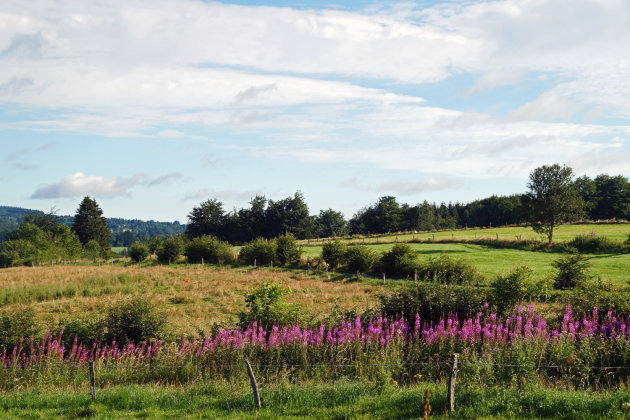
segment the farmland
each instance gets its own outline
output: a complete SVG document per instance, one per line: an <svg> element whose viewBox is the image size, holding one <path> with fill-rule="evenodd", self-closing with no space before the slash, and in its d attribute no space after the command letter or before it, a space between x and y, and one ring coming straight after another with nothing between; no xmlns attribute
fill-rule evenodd
<svg viewBox="0 0 630 420"><path fill-rule="evenodd" d="M570 291L503 315L479 307L483 314L469 313L470 318L417 321L358 317L384 308L378 295L397 293L414 282L376 279L335 272L328 279L322 266L313 264L323 251L320 244L304 243L301 262L291 267L256 267L235 263L229 265L189 264L182 258L168 265L151 260L135 265L120 257L105 262L14 267L0 270L0 310L11 315L31 312L43 342L21 356L3 355L5 366L0 382L6 393L0 404L9 416L20 417L26 409L36 417L59 418L71 416L122 417L180 417L192 409L198 416L244 418L252 416L252 399L242 359L251 360L260 385L263 403L260 418L332 417L375 418L422 416L424 390L431 390L432 418L448 418L445 396L450 354L457 352L461 358L456 416L461 418L552 417L561 409L570 418L624 418L624 403L630 399L627 367L630 351L625 331L630 320L599 314L572 313L565 303L574 298ZM465 259L482 275L480 286L454 285L452 291L492 297L491 280L523 264L532 268L534 281L552 276L552 262L563 254L557 248L529 250L475 243L469 238L458 243L456 236L469 231L453 231L431 241L399 235L398 244L405 238L419 261L442 255ZM61 342L60 330L74 322L105 319L115 306L133 299L148 302L165 324L158 341L116 348L115 343L101 342L96 348L97 398L92 402L84 390L88 387L87 362L90 358L90 343ZM291 329L264 330L262 325L239 326L239 314L246 310L248 296L266 283L290 288L284 302L298 307ZM590 274L612 282L613 292L627 289L630 254L622 252L589 253ZM566 241L583 232L625 239L629 225L563 226ZM397 242L394 236L365 244L377 253L391 250ZM514 228L493 229L494 236L525 235ZM614 235L613 227L619 227L623 234Z"/></svg>

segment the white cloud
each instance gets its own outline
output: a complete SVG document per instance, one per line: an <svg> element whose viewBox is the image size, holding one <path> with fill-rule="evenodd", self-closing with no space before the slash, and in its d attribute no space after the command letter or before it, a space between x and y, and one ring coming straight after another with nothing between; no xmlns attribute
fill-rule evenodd
<svg viewBox="0 0 630 420"><path fill-rule="evenodd" d="M216 198L220 200L239 201L245 201L249 200L257 195L264 195L262 190L252 190L244 191L226 190L203 189L187 193L183 197L183 201L192 200L205 200L213 198Z"/></svg>
<svg viewBox="0 0 630 420"><path fill-rule="evenodd" d="M117 177L119 176L108 177L97 175L87 175L81 172L76 172L63 178L60 182L48 184L38 187L30 198L38 199L73 197L85 195L95 195L101 197L112 197L130 195L129 189L137 185L145 185L150 187L159 185L174 179L180 179L183 177L178 173L171 173L159 176L155 178L150 178L145 174L136 174L129 178Z"/></svg>
<svg viewBox="0 0 630 420"><path fill-rule="evenodd" d="M388 193L392 194L407 195L417 194L428 191L436 191L461 188L464 184L462 180L450 178L430 177L425 179L417 181L399 180L388 181L375 186L368 185L360 182L357 178L353 178L345 180L339 184L340 187L354 189L361 191L370 192Z"/></svg>
<svg viewBox="0 0 630 420"><path fill-rule="evenodd" d="M547 121L567 120L585 108L584 106L561 96L555 92L551 91L543 94L535 100L527 103L515 110L511 112L508 118L514 120Z"/></svg>

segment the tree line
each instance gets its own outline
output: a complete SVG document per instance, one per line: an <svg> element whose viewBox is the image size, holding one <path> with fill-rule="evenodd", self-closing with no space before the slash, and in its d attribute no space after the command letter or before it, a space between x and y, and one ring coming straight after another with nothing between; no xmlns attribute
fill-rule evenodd
<svg viewBox="0 0 630 420"><path fill-rule="evenodd" d="M575 200L569 211L555 213L559 218L555 224L579 218L593 220L630 219L630 181L622 175L612 176L601 174L592 179L585 175L573 180L573 170L567 166L553 165L539 168L530 174L529 193L504 196L495 195L468 203L430 203L426 201L413 205L398 202L394 196L383 196L374 203L359 210L347 221L341 212L331 209L323 210L315 215L310 215L302 193L297 192L292 196L276 201L258 195L250 201L250 207L228 212L224 209L223 203L216 198L208 200L193 208L189 215L185 233L189 238L210 235L232 243L243 244L259 237L271 239L289 233L300 239L353 235L379 234L403 231L424 231L470 227L487 227L529 223L533 225L552 223L543 221L553 203L547 199L537 204L532 192L537 188L543 193L545 188L565 192L556 196L565 207Z"/></svg>

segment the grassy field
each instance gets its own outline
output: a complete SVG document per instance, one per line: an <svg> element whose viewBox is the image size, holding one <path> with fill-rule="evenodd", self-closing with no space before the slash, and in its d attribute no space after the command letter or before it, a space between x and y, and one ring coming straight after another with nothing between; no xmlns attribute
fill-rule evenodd
<svg viewBox="0 0 630 420"><path fill-rule="evenodd" d="M461 243L410 243L410 245L420 258L436 257L443 253L456 258L463 258L476 266L478 270L487 280L491 280L499 274L508 272L519 265L526 265L533 269L535 277L542 278L551 274L553 268L551 264L561 254L553 252L527 251L515 249L501 249L480 245ZM600 276L620 285L625 284L630 280L630 254L601 253L599 254L584 254L589 257L591 265L591 275ZM312 257L321 255L321 246L304 246L305 255ZM368 245L375 250L381 252L390 250L394 243Z"/></svg>
<svg viewBox="0 0 630 420"><path fill-rule="evenodd" d="M379 286L362 283L330 281L318 276L277 270L259 269L236 269L178 265L168 266L93 266L61 266L19 267L0 270L0 304L2 309L12 312L28 307L33 308L41 321L50 325L64 318L82 317L96 313L127 296L141 296L157 304L168 318L174 328L199 328L207 331L213 323L232 324L236 321L238 312L245 309L244 295L264 280L278 281L291 288L293 292L286 298L290 302L297 302L316 315L329 311L337 305L349 309L354 307L363 308L374 304Z"/></svg>
<svg viewBox="0 0 630 420"><path fill-rule="evenodd" d="M359 243L368 243L391 242L397 239L401 241L434 239L439 240L471 240L475 239L526 240L539 240L546 241L546 237L534 232L531 227L500 227L498 228L481 228L451 230L421 233L414 233L395 235L383 235L376 237L357 238L348 241ZM614 223L608 224L600 223L598 224L575 224L559 226L554 232L554 241L559 242L568 241L579 235L587 235L593 233L599 236L605 236L612 240L625 241L630 233L630 223ZM321 240L301 241L305 244L312 244L321 243Z"/></svg>
<svg viewBox="0 0 630 420"><path fill-rule="evenodd" d="M255 411L251 391L246 383L232 385L217 383L178 387L154 386L121 386L97 390L97 399L92 402L87 390L77 391L60 390L44 392L3 394L0 398L0 407L4 418L39 419L90 417L106 419L131 418L164 418L287 419L309 418L322 419L417 419L424 415L424 391L430 390L431 419L503 419L507 418L522 419L556 418L569 419L626 419L630 417L623 405L630 400L630 391L626 389L602 392L562 390L533 386L514 389L465 387L458 389L456 400L456 410L451 416L446 411L446 388L444 384L425 383L410 387L351 382L325 385L288 385L261 389L262 410Z"/></svg>

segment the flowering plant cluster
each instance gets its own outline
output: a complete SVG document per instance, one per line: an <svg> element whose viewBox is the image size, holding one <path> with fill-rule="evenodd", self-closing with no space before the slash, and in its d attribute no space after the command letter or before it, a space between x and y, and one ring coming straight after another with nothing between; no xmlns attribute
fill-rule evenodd
<svg viewBox="0 0 630 420"><path fill-rule="evenodd" d="M334 378L351 376L371 378L384 372L396 381L412 381L419 373L426 379L443 377L448 369L448 360L453 352L459 353L463 371L476 381L510 381L517 377L528 381L540 375L552 378L567 378L585 385L609 383L627 380L630 363L630 317L618 318L609 312L601 321L596 307L588 316L576 317L567 305L562 321L552 328L530 305L527 309L518 307L516 312L504 319L493 313L480 313L463 321L451 316L434 323L423 321L417 315L415 320L378 318L371 320L356 319L333 327L274 326L268 331L254 322L246 329L223 329L212 337L167 343L157 340L119 346L115 341L108 345L85 345L74 340L71 348L64 348L60 335L55 337L48 331L41 340L21 340L12 351L4 351L0 356L1 376L20 375L27 371L49 371L53 366L80 367L92 361L98 366L126 369L150 368L152 377L167 381L178 381L181 375L172 372L185 368L212 378L228 378L240 375L244 358L248 358L266 381L287 374L295 379ZM137 369L133 375L147 379L146 374ZM11 382L0 379L0 387Z"/></svg>

